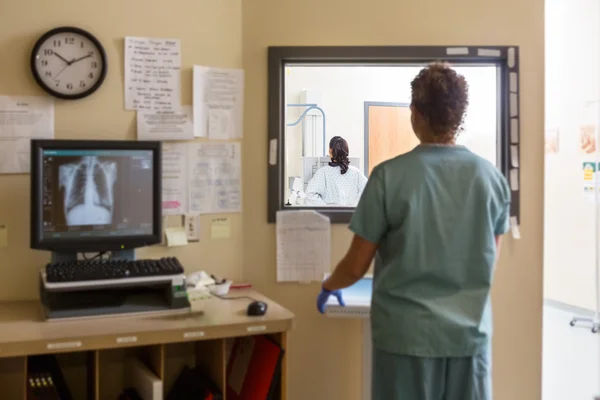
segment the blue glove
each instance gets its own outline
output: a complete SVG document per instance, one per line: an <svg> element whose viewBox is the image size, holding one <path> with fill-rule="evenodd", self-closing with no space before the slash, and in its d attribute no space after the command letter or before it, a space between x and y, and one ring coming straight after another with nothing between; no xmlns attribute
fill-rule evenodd
<svg viewBox="0 0 600 400"><path fill-rule="evenodd" d="M324 314L326 304L328 300L331 295L335 296L337 298L338 302L341 306L345 306L345 303L342 297L342 294L340 290L330 291L324 288L323 287L320 293L317 298L317 308L320 313Z"/></svg>

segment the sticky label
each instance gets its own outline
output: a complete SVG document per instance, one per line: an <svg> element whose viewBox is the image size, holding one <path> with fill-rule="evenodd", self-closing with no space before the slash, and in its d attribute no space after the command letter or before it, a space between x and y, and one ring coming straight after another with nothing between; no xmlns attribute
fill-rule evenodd
<svg viewBox="0 0 600 400"><path fill-rule="evenodd" d="M277 139L272 139L270 140L269 149L269 165L273 166L277 165Z"/></svg>
<svg viewBox="0 0 600 400"><path fill-rule="evenodd" d="M206 336L204 331L194 331L192 332L186 332L183 334L183 338L186 339L198 338Z"/></svg>
<svg viewBox="0 0 600 400"><path fill-rule="evenodd" d="M136 343L138 339L136 336L131 336L127 337L120 337L116 339L116 343L119 344Z"/></svg>
<svg viewBox="0 0 600 400"><path fill-rule="evenodd" d="M517 145L511 145L511 163L512 167L518 168L519 166L519 149Z"/></svg>
<svg viewBox="0 0 600 400"><path fill-rule="evenodd" d="M518 92L518 74L515 72L511 72L509 75L509 88L510 92L514 93Z"/></svg>
<svg viewBox="0 0 600 400"><path fill-rule="evenodd" d="M511 120L510 127L510 131L511 143L516 144L520 143L519 142L519 128L518 119L516 118L512 118Z"/></svg>
<svg viewBox="0 0 600 400"><path fill-rule="evenodd" d="M446 49L447 56L448 55L468 55L469 53L469 49L465 47L450 47Z"/></svg>
<svg viewBox="0 0 600 400"><path fill-rule="evenodd" d="M509 68L513 68L515 67L516 59L516 52L515 48L509 48L508 51L508 58L507 63Z"/></svg>
<svg viewBox="0 0 600 400"><path fill-rule="evenodd" d="M261 332L266 330L266 326L264 325L258 325L256 326L251 326L247 328L247 331L250 332Z"/></svg>
<svg viewBox="0 0 600 400"><path fill-rule="evenodd" d="M510 186L512 191L518 191L519 189L519 170L517 169L512 169L510 172Z"/></svg>
<svg viewBox="0 0 600 400"><path fill-rule="evenodd" d="M515 239L520 239L521 237L520 231L516 216L512 216L514 217L510 217L510 224L512 237Z"/></svg>
<svg viewBox="0 0 600 400"><path fill-rule="evenodd" d="M509 103L510 101L510 115L511 117L515 117L518 116L518 99L517 94L513 93L511 93Z"/></svg>
<svg viewBox="0 0 600 400"><path fill-rule="evenodd" d="M478 56L487 57L501 57L502 54L500 50L494 49L478 49L477 54Z"/></svg>
<svg viewBox="0 0 600 400"><path fill-rule="evenodd" d="M72 342L68 342L50 343L46 346L48 350L67 349L74 348L79 348L83 345L81 341L74 341Z"/></svg>

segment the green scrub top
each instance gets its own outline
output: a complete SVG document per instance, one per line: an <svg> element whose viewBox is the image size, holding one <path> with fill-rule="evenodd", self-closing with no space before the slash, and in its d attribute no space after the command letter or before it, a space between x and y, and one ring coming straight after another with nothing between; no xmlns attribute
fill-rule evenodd
<svg viewBox="0 0 600 400"><path fill-rule="evenodd" d="M371 317L373 345L378 349L398 354L422 357L470 357L488 350L492 332L492 320L490 292L497 253L494 237L507 233L509 225L510 189L503 175L494 165L461 146L420 145L410 152L383 163L374 169L352 219L350 229L357 235L368 241L379 245L375 263Z"/></svg>

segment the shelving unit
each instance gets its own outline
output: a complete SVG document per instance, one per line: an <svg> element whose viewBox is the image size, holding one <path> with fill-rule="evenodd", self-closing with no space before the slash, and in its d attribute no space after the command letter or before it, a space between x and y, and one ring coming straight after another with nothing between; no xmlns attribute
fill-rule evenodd
<svg viewBox="0 0 600 400"><path fill-rule="evenodd" d="M268 303L269 312L264 317L249 317L244 314L248 302L235 300L225 301L218 299L203 300L201 306L203 312L175 316L165 315L118 317L62 322L44 322L36 302L5 303L0 305L0 382L4 399L26 399L28 360L39 354L52 354L56 356L69 390L75 399L116 399L125 386L125 366L128 358L135 357L142 361L163 383L164 396L168 393L184 366L201 366L224 394L227 386L227 363L232 341L237 337L255 335L267 335L285 349L287 331L291 329L294 317L292 313L255 292L243 294ZM281 393L280 400L286 400L286 363L285 354L282 363Z"/></svg>

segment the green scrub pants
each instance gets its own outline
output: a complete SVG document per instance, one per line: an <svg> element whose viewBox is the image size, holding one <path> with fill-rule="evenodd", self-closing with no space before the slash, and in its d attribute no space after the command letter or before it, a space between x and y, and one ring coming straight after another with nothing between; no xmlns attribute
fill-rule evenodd
<svg viewBox="0 0 600 400"><path fill-rule="evenodd" d="M429 358L398 355L373 348L372 373L372 400L492 400L491 365L491 356L489 352L472 357L456 358Z"/></svg>

